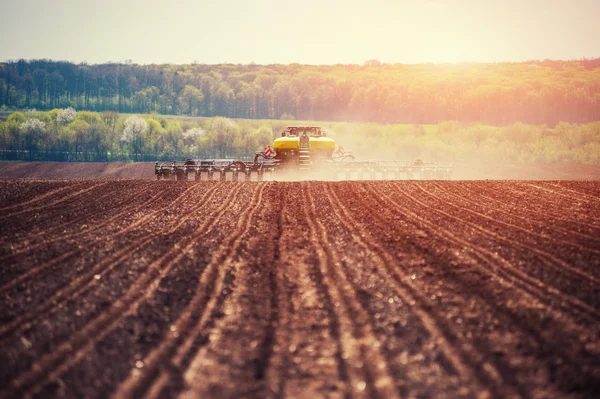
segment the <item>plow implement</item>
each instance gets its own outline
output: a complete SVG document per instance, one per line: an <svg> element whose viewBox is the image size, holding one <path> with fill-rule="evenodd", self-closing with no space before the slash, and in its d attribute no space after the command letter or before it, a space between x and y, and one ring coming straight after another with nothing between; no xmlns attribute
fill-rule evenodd
<svg viewBox="0 0 600 399"><path fill-rule="evenodd" d="M349 180L450 180L452 175L452 163L419 163L415 161L389 161L385 162L365 161L340 162L332 161L323 161L318 165L302 165L303 168L294 169L272 162L256 163L237 160L190 160L183 162L174 162L155 163L155 174L157 179L185 181L190 180L237 181L241 180L250 181L302 179L340 181Z"/></svg>
<svg viewBox="0 0 600 399"><path fill-rule="evenodd" d="M413 161L357 161L352 154L344 151L341 145L336 149L334 140L327 137L320 127L293 126L286 128L274 142L273 147L267 146L263 152L257 152L252 162L233 159L188 159L184 161L155 162L155 174L157 179L176 180L214 180L223 181L254 180L258 181L267 180L408 180L416 179L423 180L446 180L451 178L453 163Z"/></svg>
<svg viewBox="0 0 600 399"><path fill-rule="evenodd" d="M216 180L221 181L230 180L234 181L243 180L255 180L262 181L267 173L270 177L277 163L273 162L246 162L238 160L195 160L189 159L183 162L176 161L163 163L155 162L155 174L157 179L172 180L190 180L190 178L197 181L206 180Z"/></svg>
<svg viewBox="0 0 600 399"><path fill-rule="evenodd" d="M330 166L333 173L333 180L411 180L415 179L424 180L446 180L451 179L452 169L452 163L426 163L418 161L359 161L341 162L331 161Z"/></svg>

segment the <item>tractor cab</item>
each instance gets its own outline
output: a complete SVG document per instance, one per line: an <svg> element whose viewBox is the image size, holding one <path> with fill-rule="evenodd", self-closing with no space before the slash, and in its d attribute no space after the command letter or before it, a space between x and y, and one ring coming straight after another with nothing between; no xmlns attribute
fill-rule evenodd
<svg viewBox="0 0 600 399"><path fill-rule="evenodd" d="M326 137L326 133L319 127L311 126L289 126L281 133L281 137Z"/></svg>

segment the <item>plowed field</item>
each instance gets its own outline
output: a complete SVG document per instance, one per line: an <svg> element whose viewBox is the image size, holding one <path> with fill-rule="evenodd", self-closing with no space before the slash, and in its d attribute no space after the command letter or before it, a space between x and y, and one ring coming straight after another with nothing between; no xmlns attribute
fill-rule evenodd
<svg viewBox="0 0 600 399"><path fill-rule="evenodd" d="M597 397L600 391L600 182L553 181L293 182L189 182L93 179L89 180L0 180L0 397L44 396L87 397L290 397L373 398L416 397Z"/></svg>

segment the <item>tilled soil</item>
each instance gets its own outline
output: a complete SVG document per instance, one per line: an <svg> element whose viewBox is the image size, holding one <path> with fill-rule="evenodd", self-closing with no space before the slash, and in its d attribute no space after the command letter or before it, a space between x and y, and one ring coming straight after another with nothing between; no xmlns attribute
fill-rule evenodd
<svg viewBox="0 0 600 399"><path fill-rule="evenodd" d="M0 178L48 178L55 179L78 178L154 178L154 163L150 162L138 162L134 163L120 162L0 162Z"/></svg>
<svg viewBox="0 0 600 399"><path fill-rule="evenodd" d="M561 181L279 182L190 182L91 179L87 180L0 180L0 397L269 397L391 398L398 397L492 397L577 398L596 397L600 391L600 182Z"/></svg>

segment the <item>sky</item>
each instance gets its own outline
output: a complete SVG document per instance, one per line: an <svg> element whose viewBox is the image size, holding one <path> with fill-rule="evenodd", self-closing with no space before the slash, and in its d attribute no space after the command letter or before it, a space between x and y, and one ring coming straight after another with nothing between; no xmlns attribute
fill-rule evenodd
<svg viewBox="0 0 600 399"><path fill-rule="evenodd" d="M131 61L138 64L188 63L285 64L360 64L373 59L386 63L417 64L422 63L493 62L557 59L565 60L600 57L600 0L270 0L108 0L91 2L86 0L0 0L0 61L21 59L47 59L94 63Z"/></svg>

